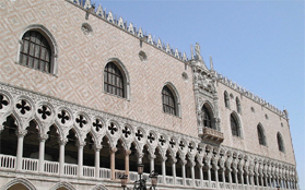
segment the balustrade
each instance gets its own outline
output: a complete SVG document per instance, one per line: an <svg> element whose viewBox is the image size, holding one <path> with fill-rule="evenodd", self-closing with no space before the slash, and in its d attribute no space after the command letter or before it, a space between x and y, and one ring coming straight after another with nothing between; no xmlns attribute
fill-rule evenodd
<svg viewBox="0 0 305 190"><path fill-rule="evenodd" d="M111 170L107 168L100 168L99 171L99 178L110 179L111 177Z"/></svg>
<svg viewBox="0 0 305 190"><path fill-rule="evenodd" d="M232 184L225 182L220 182L204 180L196 179L186 178L186 186L190 187L194 186L194 188L199 189L204 188L215 189L238 190L248 190L252 189L259 190L275 190L278 188L272 187L264 187L256 185L238 184ZM111 179L111 170L107 168L100 168L96 171L95 167L87 166L83 166L82 170L84 178L96 178L95 173L98 172L98 178L107 179ZM5 155L0 154L0 170L15 170L17 161L15 156ZM39 163L39 159L26 158L22 158L22 169L26 171L34 172L38 173ZM59 175L59 162L49 161L43 161L43 173L48 174ZM165 176L165 181L163 181L163 176L158 176L158 183L161 184L183 186L183 177L176 177L174 182L174 176ZM65 163L64 166L64 175L69 176L78 177L78 165ZM129 177L130 181L134 181L139 180L139 176L137 172L129 171ZM117 180L120 176L120 175L125 173L125 170L115 170L115 176ZM143 173L143 178L148 179L150 175L147 173ZM288 188L280 188L283 189L290 189Z"/></svg>
<svg viewBox="0 0 305 190"><path fill-rule="evenodd" d="M4 155L0 155L0 168L3 169L15 169L16 165L16 157L14 156Z"/></svg>
<svg viewBox="0 0 305 190"><path fill-rule="evenodd" d="M83 166L83 176L86 177L92 177L92 179L95 175L95 167L85 166Z"/></svg>
<svg viewBox="0 0 305 190"><path fill-rule="evenodd" d="M65 163L64 166L64 175L73 176L77 176L78 165L74 164L69 164Z"/></svg>
<svg viewBox="0 0 305 190"><path fill-rule="evenodd" d="M176 177L176 184L179 185L183 185L183 178L179 177Z"/></svg>
<svg viewBox="0 0 305 190"><path fill-rule="evenodd" d="M174 182L173 177L169 176L166 176L165 180L166 178L166 184L172 184L170 185L174 184Z"/></svg>
<svg viewBox="0 0 305 190"><path fill-rule="evenodd" d="M32 171L38 171L38 161L39 161L38 159L24 158L22 160L22 168L23 170Z"/></svg>
<svg viewBox="0 0 305 190"><path fill-rule="evenodd" d="M48 161L44 161L44 170L42 170L46 173L54 174L58 174L59 172L59 163L57 162Z"/></svg>

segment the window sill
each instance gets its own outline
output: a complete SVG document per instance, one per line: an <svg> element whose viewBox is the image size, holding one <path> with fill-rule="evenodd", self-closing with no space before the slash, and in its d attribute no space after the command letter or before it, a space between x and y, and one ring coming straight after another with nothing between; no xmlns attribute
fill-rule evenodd
<svg viewBox="0 0 305 190"><path fill-rule="evenodd" d="M182 119L182 117L180 116L174 115L163 111L163 114L173 117L180 119Z"/></svg>
<svg viewBox="0 0 305 190"><path fill-rule="evenodd" d="M130 101L130 99L125 97L123 97L109 93L104 91L104 94L108 95L121 99L125 100Z"/></svg>

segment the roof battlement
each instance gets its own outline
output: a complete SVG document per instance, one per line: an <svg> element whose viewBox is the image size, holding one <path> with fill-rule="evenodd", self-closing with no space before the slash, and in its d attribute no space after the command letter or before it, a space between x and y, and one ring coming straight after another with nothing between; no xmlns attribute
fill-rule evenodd
<svg viewBox="0 0 305 190"><path fill-rule="evenodd" d="M95 10L95 6L91 4L91 0L85 0L83 4L79 1L83 1L81 0L65 0L72 3L80 7L81 8L86 10L92 14L93 14L107 22L134 36L147 43L161 50L165 53L185 63L189 60L185 52L181 53L177 48L175 49L171 48L169 44L168 43L164 43L159 39L154 39L152 35L148 33L148 35L144 34L141 27L137 28L130 22L124 21L125 20L121 17L117 18L110 10L108 13L103 9L101 5L99 5Z"/></svg>
<svg viewBox="0 0 305 190"><path fill-rule="evenodd" d="M153 36L151 34L145 35L141 27L137 28L130 22L125 21L122 17L117 18L111 11L108 12L102 8L101 4L96 8L91 2L91 0L65 0L81 8L111 24L141 40L142 41L147 43L162 51L170 56L175 58L187 64L188 64L190 60L194 59L193 52L191 52L191 58L188 58L185 52L183 54L177 49L172 49L168 43L164 43L159 39L153 39ZM241 86L220 74L215 72L216 77L218 81L231 88L248 98L272 111L285 119L288 119L288 114L286 110L281 111L277 108L261 98L242 87ZM192 46L190 50L192 51Z"/></svg>

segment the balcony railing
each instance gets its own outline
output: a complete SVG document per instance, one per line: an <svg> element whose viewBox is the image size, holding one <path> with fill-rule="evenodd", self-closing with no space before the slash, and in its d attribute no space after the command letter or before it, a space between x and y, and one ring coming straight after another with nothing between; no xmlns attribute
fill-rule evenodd
<svg viewBox="0 0 305 190"><path fill-rule="evenodd" d="M219 144L223 142L224 138L223 133L214 129L206 127L204 127L201 134L199 134L204 141L212 142L215 143Z"/></svg>
<svg viewBox="0 0 305 190"><path fill-rule="evenodd" d="M45 173L54 174L59 174L59 164L58 162L48 161L44 161L44 171Z"/></svg>
<svg viewBox="0 0 305 190"><path fill-rule="evenodd" d="M16 165L16 158L15 156L3 155L0 154L0 168L3 169L15 169Z"/></svg>
<svg viewBox="0 0 305 190"><path fill-rule="evenodd" d="M252 185L221 182L212 181L196 179L195 180L188 178L185 179L185 185L184 183L184 179L180 177L176 177L174 182L174 176L165 176L165 181L163 181L163 176L159 174L158 178L158 182L161 186L163 184L177 186L184 186L190 187L196 189L209 188L207 189L240 190L254 189L257 190L276 190L276 187L265 187ZM42 173L39 172L39 159L22 158L22 170L32 173L38 173L42 175L45 174L49 175L51 174L55 175L59 175L59 163L52 161L44 161L43 164ZM99 168L97 177L95 167L89 166L83 166L82 171L82 177L85 179L91 178L110 179L111 177L111 170L107 168ZM0 171L7 170L14 171L17 167L17 162L16 157L8 155L0 155ZM64 176L78 177L78 165L74 164L64 163ZM133 171L129 171L129 177L130 181L135 181L139 179L138 173ZM119 178L119 175L126 172L123 170L116 170L115 173L116 178ZM146 179L148 179L149 174L144 172L143 177ZM281 190L286 190L285 188L281 188Z"/></svg>

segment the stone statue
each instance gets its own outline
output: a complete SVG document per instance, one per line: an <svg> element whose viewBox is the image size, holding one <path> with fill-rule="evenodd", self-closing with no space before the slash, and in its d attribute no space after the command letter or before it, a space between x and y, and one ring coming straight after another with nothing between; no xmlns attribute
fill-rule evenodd
<svg viewBox="0 0 305 190"><path fill-rule="evenodd" d="M195 58L201 61L203 61L203 60L200 54L200 47L198 43L196 43L195 48Z"/></svg>

